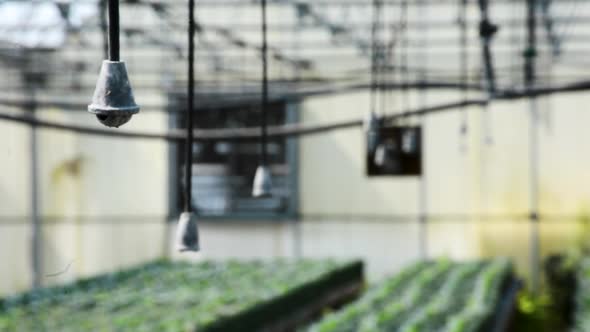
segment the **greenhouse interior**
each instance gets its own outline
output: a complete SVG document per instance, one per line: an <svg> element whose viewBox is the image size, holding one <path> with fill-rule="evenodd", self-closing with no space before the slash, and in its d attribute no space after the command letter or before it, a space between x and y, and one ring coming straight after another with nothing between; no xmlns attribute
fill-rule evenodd
<svg viewBox="0 0 590 332"><path fill-rule="evenodd" d="M0 0L0 331L342 332L590 332L590 129L590 113L584 114L590 95L590 0Z"/></svg>

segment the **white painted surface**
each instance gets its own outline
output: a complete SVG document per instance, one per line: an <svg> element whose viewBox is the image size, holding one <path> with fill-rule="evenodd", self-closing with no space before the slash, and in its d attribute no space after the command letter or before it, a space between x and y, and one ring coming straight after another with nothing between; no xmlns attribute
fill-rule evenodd
<svg viewBox="0 0 590 332"><path fill-rule="evenodd" d="M52 273L60 271L72 263L67 272L45 282L50 284L106 271L160 257L167 252L165 239L171 232L162 224L167 210L167 143L98 138L41 130L41 201L44 217L59 216L58 220L46 219L51 224L45 226L45 272ZM460 259L505 255L513 257L521 272L526 273L528 261L528 225L526 221L507 218L496 220L454 220L451 215L488 214L498 215L527 214L528 202L527 126L526 102L499 102L490 108L494 143L488 146L482 143L481 110L469 110L468 152L460 151L459 113L434 115L426 119L425 146L428 213L449 219L434 221L428 228L428 252L431 257L445 256ZM364 175L363 138L358 128L303 138L300 142L300 174L301 252L304 257L364 258L371 279L396 271L418 257L418 180L410 178L367 179ZM585 128L590 119L583 106L590 104L590 97L580 94L568 94L550 99L554 112L549 126L541 122L541 213L571 215L575 221L555 220L541 226L541 245L543 254L565 250L585 242L589 232L581 223L590 211L590 180L588 176L590 133ZM28 288L29 282L29 227L28 128L1 122L0 128L6 137L0 143L0 218L0 293L9 293ZM296 255L296 234L292 225L266 222L209 222L201 227L202 257L215 259L292 257ZM366 111L368 94L359 92L347 95L310 98L301 105L301 118L304 123L324 123L361 117ZM159 131L166 130L167 118L161 114L146 112L135 117L126 128ZM42 112L44 118L99 126L87 113ZM458 96L448 93L431 93L428 99L431 104L455 100ZM399 221L396 216L411 217Z"/></svg>

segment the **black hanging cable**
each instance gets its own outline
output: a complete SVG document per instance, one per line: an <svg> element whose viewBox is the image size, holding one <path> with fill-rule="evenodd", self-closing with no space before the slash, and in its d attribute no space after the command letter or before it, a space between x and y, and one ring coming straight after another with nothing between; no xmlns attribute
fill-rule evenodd
<svg viewBox="0 0 590 332"><path fill-rule="evenodd" d="M261 142L260 164L256 170L253 183L252 195L259 198L272 196L272 178L270 170L268 166L268 152L267 148L268 142L267 121L268 123L268 109L269 105L268 96L268 57L267 34L267 0L261 0L261 11L262 57L262 89L261 112Z"/></svg>
<svg viewBox="0 0 590 332"><path fill-rule="evenodd" d="M387 61L386 63L389 68L388 77L390 86L399 85L397 77L399 70L399 66L397 66L398 57L396 55L397 50L400 43L401 29L400 25L396 24L395 19L394 19L390 26L390 39L387 46ZM384 78L384 88L387 93L388 98L387 100L389 105L395 105L395 96L394 89L385 89L385 85L388 84Z"/></svg>
<svg viewBox="0 0 590 332"><path fill-rule="evenodd" d="M194 96L194 41L195 29L194 4L194 0L189 0L188 16L188 71L186 123L185 167L184 210L180 215L176 228L175 243L176 249L182 252L192 251L195 252L200 250L198 228L197 226L196 215L193 211L192 198L192 167L193 128Z"/></svg>
<svg viewBox="0 0 590 332"><path fill-rule="evenodd" d="M267 12L266 14L267 0L261 0L261 16L262 50L262 90L261 113L261 166L267 166L268 162L267 151L267 135L268 91L268 66L267 27Z"/></svg>
<svg viewBox="0 0 590 332"><path fill-rule="evenodd" d="M522 53L523 50L521 46L523 44L521 40L521 27L514 24L510 26L509 34L510 32L510 38L511 52L516 52L515 56L510 56L510 68L517 68L519 65L519 57ZM520 20L523 14L520 10L520 4L515 2L511 4L512 20L516 21ZM521 76L518 72L511 72L509 76L510 80L511 88L517 87L519 83Z"/></svg>
<svg viewBox="0 0 590 332"><path fill-rule="evenodd" d="M192 157L193 135L193 119L194 97L194 40L195 28L194 5L194 0L189 0L188 45L188 77L187 102L186 121L187 139L185 147L185 193L184 212L192 212Z"/></svg>
<svg viewBox="0 0 590 332"><path fill-rule="evenodd" d="M407 26L408 24L407 19L408 5L407 0L403 0L400 4L401 8L400 9L401 36L400 49L400 59L401 63L400 65L402 85L402 112L405 112L409 107L409 95L408 62L408 40L407 35L408 31Z"/></svg>
<svg viewBox="0 0 590 332"><path fill-rule="evenodd" d="M489 97L493 97L496 91L496 83L494 65L491 49L491 43L494 36L498 30L498 26L492 23L491 22L489 16L489 4L488 0L478 0L481 18L479 28L479 33L482 44L482 49L485 75L486 79L486 85Z"/></svg>
<svg viewBox="0 0 590 332"><path fill-rule="evenodd" d="M371 114L376 114L377 102L378 78L377 76L378 64L378 46L377 37L378 23L380 4L380 0L373 0L372 5L373 10L372 17L371 45L371 53L370 90L370 110Z"/></svg>
<svg viewBox="0 0 590 332"><path fill-rule="evenodd" d="M534 85L536 76L535 69L535 59L537 55L537 51L536 22L536 4L535 0L527 0L526 4L527 6L527 17L526 24L528 33L527 34L527 46L524 53L525 60L524 67L524 71L525 89L531 89Z"/></svg>
<svg viewBox="0 0 590 332"><path fill-rule="evenodd" d="M377 15L377 33L376 37L377 43L377 54L378 58L376 75L377 77L377 89L380 99L379 104L378 111L381 116L384 114L386 106L385 79L386 79L385 74L387 63L385 40L384 37L386 36L385 29L385 24L386 20L384 16L383 4L380 0L378 4Z"/></svg>
<svg viewBox="0 0 590 332"><path fill-rule="evenodd" d="M375 112L379 111L379 118L382 119L384 115L385 99L385 83L384 68L386 64L385 53L385 44L382 38L382 31L384 27L382 20L381 0L375 0L373 3L372 41L373 47L373 63L372 78L373 84L371 113L377 120ZM378 125L374 129L376 132L375 146L373 162L376 166L383 168L390 164L391 156L391 148L386 139L382 140L380 136L379 127L383 124L378 120Z"/></svg>
<svg viewBox="0 0 590 332"><path fill-rule="evenodd" d="M461 92L463 101L468 99L468 90L467 85L469 81L469 64L467 44L468 40L467 29L467 0L460 0L460 11L458 21L460 32L459 40L461 52L460 55L461 82L462 86ZM464 106L461 110L461 123L460 132L462 136L466 135L468 129L467 120L467 110Z"/></svg>
<svg viewBox="0 0 590 332"><path fill-rule="evenodd" d="M489 4L488 0L478 0L478 3L480 11L480 17L479 33L482 46L482 53L485 77L485 89L487 93L487 98L491 100L496 97L496 81L494 65L491 48L492 39L498 30L498 26L492 23L491 22L489 16ZM483 109L486 118L485 123L486 126L485 131L485 140L487 144L492 144L490 113L487 104Z"/></svg>
<svg viewBox="0 0 590 332"><path fill-rule="evenodd" d="M422 37L421 46L421 55L420 57L421 63L420 67L423 67L417 71L420 75L419 79L415 79L420 82L426 82L428 78L428 70L427 70L429 62L429 45L428 28L426 24L422 24L421 27L420 33ZM427 0L419 0L417 4L418 11L416 15L417 17L423 19L425 23L429 16ZM419 105L424 106L427 102L427 91L423 86L418 88L419 93L420 91L419 100ZM422 126L423 120L420 116L419 121L420 126Z"/></svg>
<svg viewBox="0 0 590 332"><path fill-rule="evenodd" d="M120 31L119 24L119 0L108 0L108 9L109 27L108 32L109 54L109 61L120 61L120 55L119 32Z"/></svg>

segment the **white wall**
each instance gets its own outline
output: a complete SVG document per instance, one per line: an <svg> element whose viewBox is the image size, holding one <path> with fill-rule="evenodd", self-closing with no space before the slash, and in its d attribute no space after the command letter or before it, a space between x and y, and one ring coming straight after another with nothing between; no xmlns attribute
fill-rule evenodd
<svg viewBox="0 0 590 332"><path fill-rule="evenodd" d="M522 273L528 273L529 225L526 219L511 216L529 214L529 125L528 100L509 102L494 102L485 116L479 108L468 108L469 130L463 144L459 132L462 113L450 112L412 120L415 124L421 121L424 127L424 174L423 178L367 178L364 174L364 139L360 128L302 138L300 150L300 198L305 234L318 241L306 253L312 255L323 250L335 253L360 254L368 257L370 271L393 271L399 268L399 264L418 257L419 231L411 224L417 222L421 199L426 199L425 212L435 218L427 229L429 256L448 256L460 259L501 255L513 257ZM584 153L590 149L590 132L584 130L588 115L583 106L590 101L590 95L579 93L543 98L539 100L539 176L540 214L553 217L541 224L541 250L545 254L578 246L588 238L583 224L590 206L590 178L585 170L590 166L590 156ZM359 118L367 112L369 93L360 92L355 94L307 99L302 106L303 123L314 124ZM447 92L430 92L425 101L418 95L411 96L411 107L459 100L459 95ZM485 139L488 126L493 143L487 144ZM466 221L457 216L474 216ZM426 191L421 194L421 180ZM494 218L477 218L479 214ZM410 216L415 220L398 220Z"/></svg>
<svg viewBox="0 0 590 332"><path fill-rule="evenodd" d="M98 138L40 129L41 204L44 217L44 272L49 275L69 267L62 275L42 279L47 284L66 281L159 257L171 251L165 247L172 230L163 224L167 210L167 143ZM364 140L359 128L301 138L299 172L301 224L269 222L205 222L201 224L202 253L198 256L209 258L333 257L365 259L371 280L397 270L420 256L418 215L420 211L420 180L416 178L391 178L369 179L365 177L363 161ZM528 270L529 224L526 219L515 220L507 215L528 213L528 125L527 102L497 102L490 108L493 145L482 144L483 129L481 110L469 109L469 133L466 139L467 151L461 151L459 131L460 113L452 112L425 118L425 183L426 213L440 219L431 220L426 232L429 257L447 256L459 259L504 255L514 258L520 271L526 274ZM585 171L590 160L583 152L588 150L590 135L584 128L587 116L581 107L590 101L584 94L568 94L541 101L541 109L553 108L549 124L544 110L540 130L540 213L564 216L541 223L541 250L545 253L564 250L586 241L588 231L583 222L588 215L590 183ZM1 262L0 293L9 293L28 288L30 283L29 248L29 129L21 125L0 123L3 132L8 134L0 144L3 171L0 175L0 256ZM300 106L303 123L324 123L361 117L366 110L368 93L357 93L309 98ZM157 131L166 130L166 117L157 113L146 112L134 118L127 128ZM84 113L69 113L49 110L41 113L44 118L99 126ZM429 93L428 104L455 100L456 96L449 93ZM451 216L489 214L500 217L491 220L475 218L464 220Z"/></svg>
<svg viewBox="0 0 590 332"><path fill-rule="evenodd" d="M167 156L167 142L139 141L87 136L39 128L39 148L40 204L43 223L43 270L42 283L49 284L70 280L161 257L165 254L165 218L168 211ZM28 288L31 282L30 249L31 230L30 223L30 128L19 124L0 122L3 139L0 143L0 163L2 167L0 178L0 293L10 293ZM165 114L145 112L135 118L124 128L151 131L167 131L167 118ZM82 112L64 112L56 110L39 110L39 117L61 122L100 126L92 115ZM56 276L47 276L59 272L64 272Z"/></svg>
<svg viewBox="0 0 590 332"><path fill-rule="evenodd" d="M469 134L463 139L459 134L462 113L454 112L432 115L422 120L425 131L424 174L423 178L366 178L364 171L364 139L360 129L350 129L301 138L300 143L299 186L301 223L295 225L269 222L205 223L200 227L204 251L198 256L212 258L291 257L295 256L318 257L362 258L367 264L367 270L371 279L393 272L420 257L420 199L426 198L425 212L430 218L426 231L428 257L451 257L457 259L471 259L501 255L513 258L520 273L526 277L529 272L530 225L526 217L529 207L529 124L528 101L495 102L484 117L481 108L467 108ZM590 143L590 134L583 130L585 114L582 106L590 98L582 94L568 94L540 99L539 125L540 152L539 175L540 213L553 218L542 221L540 228L542 255L569 250L587 241L589 233L583 222L588 215L590 181L583 170L590 165L590 157L583 154ZM362 117L368 106L367 91L352 94L316 97L305 100L300 108L302 122L308 124L328 123ZM458 100L457 94L440 92L428 94L425 102L419 95L412 96L412 107ZM486 143L487 131L488 127L492 143ZM423 197L420 189L421 181L425 181Z"/></svg>

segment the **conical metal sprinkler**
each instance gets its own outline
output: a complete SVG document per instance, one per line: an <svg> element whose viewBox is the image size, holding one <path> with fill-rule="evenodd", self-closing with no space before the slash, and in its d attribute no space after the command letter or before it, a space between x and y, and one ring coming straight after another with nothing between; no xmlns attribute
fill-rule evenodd
<svg viewBox="0 0 590 332"><path fill-rule="evenodd" d="M199 237L196 219L196 215L193 213L192 200L192 169L193 163L192 159L193 137L193 119L192 117L194 105L194 36L195 28L194 5L194 0L189 0L188 13L189 17L188 36L189 39L188 44L189 51L188 58L188 70L187 103L186 114L187 124L186 128L187 132L187 141L185 145L185 151L186 155L185 166L184 203L184 211L180 216L177 226L174 244L177 250L182 252L191 251L195 252L200 250L199 241Z"/></svg>
<svg viewBox="0 0 590 332"><path fill-rule="evenodd" d="M375 151L374 160L375 165L382 167L385 163L387 153L385 144L380 144L376 147Z"/></svg>
<svg viewBox="0 0 590 332"><path fill-rule="evenodd" d="M198 229L195 214L191 212L182 212L177 225L175 237L175 247L178 251L182 252L191 251L196 252L200 250Z"/></svg>
<svg viewBox="0 0 590 332"><path fill-rule="evenodd" d="M268 135L267 131L268 95L268 85L267 30L266 0L261 0L261 19L262 49L262 82L261 86L262 90L261 111L261 162L256 171L253 184L252 195L258 198L272 196L272 184L271 173L268 164Z"/></svg>
<svg viewBox="0 0 590 332"><path fill-rule="evenodd" d="M404 153L411 154L415 154L418 150L418 132L416 129L412 128L407 128L403 131L402 138L402 150Z"/></svg>
<svg viewBox="0 0 590 332"><path fill-rule="evenodd" d="M374 158L374 163L379 167L386 171L391 172L395 172L399 171L400 167L400 163L398 151L398 147L395 141L390 139L388 139L381 143L377 146Z"/></svg>
<svg viewBox="0 0 590 332"><path fill-rule="evenodd" d="M135 102L132 90L127 73L125 63L121 61L116 61L104 60L100 72L93 97L92 102L88 107L89 112L95 114L98 120L107 127L118 127L129 121L133 114L139 113L139 107Z"/></svg>
<svg viewBox="0 0 590 332"><path fill-rule="evenodd" d="M252 195L255 197L270 197L272 190L272 179L270 169L266 165L262 165L257 168L254 179Z"/></svg>
<svg viewBox="0 0 590 332"><path fill-rule="evenodd" d="M364 123L364 127L367 139L367 145L368 153L370 154L376 151L377 146L379 141L379 120L377 116L374 112L370 112L365 119Z"/></svg>
<svg viewBox="0 0 590 332"><path fill-rule="evenodd" d="M108 9L109 23L108 27L109 59L103 61L97 82L93 97L92 102L88 107L89 112L95 114L98 120L107 127L118 127L129 121L133 114L139 113L139 107L135 102L132 89L129 81L125 64L119 57L119 0L108 0Z"/></svg>

